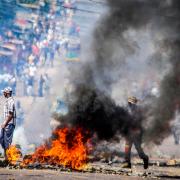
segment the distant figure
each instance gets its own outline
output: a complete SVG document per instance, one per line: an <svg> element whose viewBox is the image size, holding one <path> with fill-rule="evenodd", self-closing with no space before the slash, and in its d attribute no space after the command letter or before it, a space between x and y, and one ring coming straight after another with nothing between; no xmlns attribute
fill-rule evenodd
<svg viewBox="0 0 180 180"><path fill-rule="evenodd" d="M44 80L44 85L45 95L48 96L49 96L50 92L50 79L47 73L46 72L43 78Z"/></svg>
<svg viewBox="0 0 180 180"><path fill-rule="evenodd" d="M38 91L38 95L39 97L43 97L44 96L43 89L44 83L45 81L43 75L41 75L39 80Z"/></svg>
<svg viewBox="0 0 180 180"><path fill-rule="evenodd" d="M177 146L179 144L180 136L180 112L177 110L176 109L175 116L173 123L171 131L172 129L172 133L174 138L174 142Z"/></svg>
<svg viewBox="0 0 180 180"><path fill-rule="evenodd" d="M33 96L33 91L34 81L33 77L28 75L26 80L27 88L27 95L29 96Z"/></svg>
<svg viewBox="0 0 180 180"><path fill-rule="evenodd" d="M142 126L141 128L142 115L140 110L137 104L138 101L136 97L129 97L128 100L128 109L129 113L131 116L133 120L131 123L131 127L130 127L128 135L126 136L125 149L125 161L122 166L122 168L131 168L131 149L133 144L134 144L140 158L143 160L144 164L144 169L146 169L148 168L149 158L144 152L141 146L142 142Z"/></svg>
<svg viewBox="0 0 180 180"><path fill-rule="evenodd" d="M66 103L65 104L65 100L64 102L60 97L57 97L56 101L52 104L52 108L51 111L53 115L54 113L60 115L66 115L68 112L68 107Z"/></svg>
<svg viewBox="0 0 180 180"><path fill-rule="evenodd" d="M14 100L12 96L12 90L9 86L2 91L2 94L3 92L5 99L6 97L6 101L4 105L4 121L1 125L2 130L1 128L0 143L1 145L4 150L5 161L6 160L7 160L6 150L8 149L12 142L13 134L15 128L16 122L16 113L15 104Z"/></svg>

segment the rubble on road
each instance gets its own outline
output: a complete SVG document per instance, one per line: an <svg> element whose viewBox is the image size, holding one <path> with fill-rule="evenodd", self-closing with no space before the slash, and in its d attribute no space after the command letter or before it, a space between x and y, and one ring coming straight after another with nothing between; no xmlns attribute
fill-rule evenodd
<svg viewBox="0 0 180 180"><path fill-rule="evenodd" d="M179 168L180 164L180 160L170 160L166 161L160 160L151 160L150 164L150 168L148 170L144 170L141 161L135 159L132 164L132 169L130 169L120 168L120 163L112 163L111 165L107 163L103 163L99 161L90 163L82 170L76 170L58 165L41 164L39 163L30 164L26 166L21 166L21 162L20 161L15 164L10 164L9 165L7 161L0 160L0 167L4 168L13 169L28 169L45 170L49 170L63 172L74 172L91 173L95 173L115 175L128 176L148 178L171 178L176 179L180 178L180 170Z"/></svg>

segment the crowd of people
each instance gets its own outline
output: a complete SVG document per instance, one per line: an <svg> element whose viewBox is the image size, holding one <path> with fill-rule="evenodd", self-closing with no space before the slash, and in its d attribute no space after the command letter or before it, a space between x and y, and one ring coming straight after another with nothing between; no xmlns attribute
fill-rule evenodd
<svg viewBox="0 0 180 180"><path fill-rule="evenodd" d="M17 6L21 6L21 8L17 10L16 14L11 21L11 25L9 24L3 27L0 31L0 61L1 65L0 76L0 89L9 86L12 88L15 95L28 96L37 96L42 97L50 92L50 79L47 70L49 68L53 68L55 59L60 60L73 57L76 51L76 56L79 56L80 47L79 34L80 28L73 20L73 15L76 8L76 1L72 0L57 0L49 3L48 5L46 1L40 1L32 8L29 4L28 8L23 6L23 4L16 4ZM20 83L23 84L23 91L19 93L17 87ZM41 73L43 68L45 73Z"/></svg>
<svg viewBox="0 0 180 180"><path fill-rule="evenodd" d="M75 23L74 16L76 9L76 0L52 0L54 1L38 0L21 1L13 0L4 0L0 2L0 18L0 25L1 23L0 33L0 90L6 90L8 86L8 94L10 90L12 96L16 96L13 105L16 109L16 130L15 130L13 143L18 144L25 150L29 150L29 143L24 129L26 120L27 118L29 121L29 115L26 110L26 98L20 98L23 97L32 97L34 98L28 98L28 103L27 104L33 100L33 105L51 95L52 74L56 69L60 61L66 62L71 59L79 57L80 49L80 27ZM54 111L62 111L62 108L67 111L66 107L63 102L57 101L57 106ZM3 122L4 118L0 116L0 121ZM39 97L36 102L34 97L35 97ZM48 108L53 109L53 105ZM0 96L4 96L3 92ZM11 132L13 133L14 128Z"/></svg>

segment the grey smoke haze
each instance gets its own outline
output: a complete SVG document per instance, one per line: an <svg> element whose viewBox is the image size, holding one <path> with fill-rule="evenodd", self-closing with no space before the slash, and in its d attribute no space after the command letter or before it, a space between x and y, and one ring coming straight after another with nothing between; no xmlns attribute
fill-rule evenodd
<svg viewBox="0 0 180 180"><path fill-rule="evenodd" d="M79 88L80 83L88 92L88 89L103 92L117 103L125 103L126 97L133 94L145 102L149 96L153 87L159 88L159 95L152 98L147 107L148 111L144 120L146 131L146 139L148 142L152 141L159 144L169 133L170 129L170 121L173 117L176 105L180 100L180 77L179 44L179 32L180 24L179 20L180 10L180 1L176 0L107 0L110 8L108 14L102 18L94 32L94 40L92 44L92 50L90 54L86 59L80 68L78 67L71 70L73 74L71 81L73 83L75 92L81 92ZM82 98L86 98L86 101L81 102L90 102L91 96L85 95L89 92L82 94ZM77 100L81 95L73 101L78 104Z"/></svg>

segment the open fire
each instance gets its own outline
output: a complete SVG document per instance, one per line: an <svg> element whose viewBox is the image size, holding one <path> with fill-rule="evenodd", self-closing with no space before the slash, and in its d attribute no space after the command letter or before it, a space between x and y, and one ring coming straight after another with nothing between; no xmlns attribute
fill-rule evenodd
<svg viewBox="0 0 180 180"><path fill-rule="evenodd" d="M8 160L10 163L11 164L16 164L16 162L21 158L21 154L20 150L15 146L13 145L9 147L9 150L8 148L6 152Z"/></svg>
<svg viewBox="0 0 180 180"><path fill-rule="evenodd" d="M58 165L78 170L81 170L85 168L87 163L88 157L88 153L90 149L89 146L90 138L87 138L88 133L83 130L81 129L83 128L61 128L63 129L58 129L53 132L53 137L49 141L42 145L38 147L32 155L26 155L23 160L21 164L21 166L26 167L24 166L32 165L36 163L52 165ZM8 159L11 164L15 164L20 158L20 152L15 146L11 146L7 151L8 157Z"/></svg>

